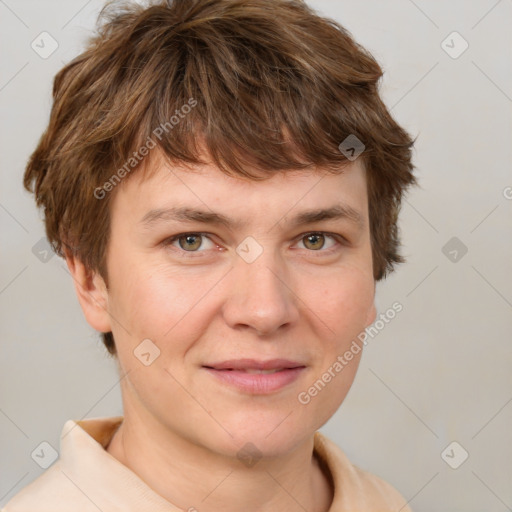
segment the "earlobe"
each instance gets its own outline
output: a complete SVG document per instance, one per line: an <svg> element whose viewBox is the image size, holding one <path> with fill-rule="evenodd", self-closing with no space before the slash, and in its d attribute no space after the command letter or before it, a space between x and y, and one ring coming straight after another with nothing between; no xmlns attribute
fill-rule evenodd
<svg viewBox="0 0 512 512"><path fill-rule="evenodd" d="M65 256L67 265L74 282L75 291L87 322L96 330L100 332L107 332L111 331L110 316L108 310L108 291L105 282L99 273L89 269L75 256L66 251Z"/></svg>

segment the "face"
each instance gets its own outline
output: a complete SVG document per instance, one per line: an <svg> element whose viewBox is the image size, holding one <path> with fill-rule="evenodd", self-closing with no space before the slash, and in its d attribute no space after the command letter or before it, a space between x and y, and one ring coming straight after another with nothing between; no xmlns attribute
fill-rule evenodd
<svg viewBox="0 0 512 512"><path fill-rule="evenodd" d="M337 411L353 381L362 352L353 350L353 358L339 371L333 371L336 361L351 347L361 331L375 319L374 294L365 171L356 159L338 175L330 175L319 170L278 173L261 182L229 177L213 166L196 167L193 173L188 169L160 164L151 177L133 176L123 182L111 203L111 235L107 257L108 289L101 291L108 312L82 304L88 320L97 330L112 330L116 343L120 367L127 375L121 383L126 418L130 412L155 423L169 433L212 451L232 456L247 442L251 442L263 453L276 455L287 452L309 437ZM312 394L308 391L320 379L322 383ZM261 365L272 373L254 373ZM318 214L319 210L331 210L330 214ZM331 378L324 377L331 367Z"/></svg>

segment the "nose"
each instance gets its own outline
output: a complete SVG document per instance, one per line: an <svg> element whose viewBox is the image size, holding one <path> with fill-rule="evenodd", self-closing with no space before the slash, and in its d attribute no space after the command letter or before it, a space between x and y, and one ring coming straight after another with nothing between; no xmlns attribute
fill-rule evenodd
<svg viewBox="0 0 512 512"><path fill-rule="evenodd" d="M280 329L288 328L297 322L299 315L297 304L298 298L293 291L293 285L281 262L268 250L263 252L254 262L248 263L241 258L237 258L230 276L229 291L223 309L224 319L229 326L236 330L251 330L259 336L271 335Z"/></svg>

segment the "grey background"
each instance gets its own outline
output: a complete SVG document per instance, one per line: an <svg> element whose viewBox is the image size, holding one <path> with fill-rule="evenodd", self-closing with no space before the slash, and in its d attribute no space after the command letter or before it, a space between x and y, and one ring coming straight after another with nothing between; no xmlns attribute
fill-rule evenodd
<svg viewBox="0 0 512 512"><path fill-rule="evenodd" d="M356 381L343 406L321 430L342 447L354 463L390 481L406 497L414 511L512 511L512 355L510 333L512 325L512 187L512 116L512 1L310 0L308 4L342 23L376 57L386 71L382 88L384 99L398 121L417 137L415 161L421 186L409 193L401 214L403 252L409 261L377 288L377 305L381 313L399 300L404 310L368 343ZM1 256L0 287L0 336L2 351L0 367L0 506L44 471L31 458L32 451L44 440L59 450L59 436L65 420L122 414L117 372L95 332L86 324L62 259L55 256L44 262L32 252L45 233L32 197L21 188L22 175L27 159L47 123L53 74L79 52L93 25L103 1L0 0L0 128L1 181L0 194ZM60 46L51 56L43 60L30 46L42 31L48 31ZM447 55L441 43L456 30L470 45L457 59ZM457 462L465 449L470 458L453 470L440 455L453 440L458 443L448 460ZM447 39L452 53L462 48L459 40ZM452 237L457 237L456 246L443 248Z"/></svg>

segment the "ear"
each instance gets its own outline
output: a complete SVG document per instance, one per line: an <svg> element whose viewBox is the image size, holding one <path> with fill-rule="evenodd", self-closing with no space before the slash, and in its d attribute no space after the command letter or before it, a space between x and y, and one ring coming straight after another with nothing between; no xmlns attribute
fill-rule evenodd
<svg viewBox="0 0 512 512"><path fill-rule="evenodd" d="M100 274L95 271L89 270L77 257L72 255L69 251L65 251L65 256L66 262L73 280L78 299L87 321L94 329L100 332L111 332L111 327L110 316L108 310L108 292L106 284Z"/></svg>
<svg viewBox="0 0 512 512"><path fill-rule="evenodd" d="M374 280L374 288L372 304L370 309L369 309L367 314L365 327L369 326L375 322L377 315L377 313L375 304L375 300L376 288L377 284Z"/></svg>
<svg viewBox="0 0 512 512"><path fill-rule="evenodd" d="M371 325L376 320L377 314L375 303L373 300L371 308L369 310L367 315L365 327L367 327Z"/></svg>

